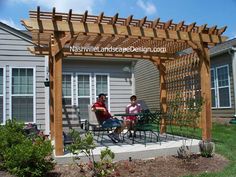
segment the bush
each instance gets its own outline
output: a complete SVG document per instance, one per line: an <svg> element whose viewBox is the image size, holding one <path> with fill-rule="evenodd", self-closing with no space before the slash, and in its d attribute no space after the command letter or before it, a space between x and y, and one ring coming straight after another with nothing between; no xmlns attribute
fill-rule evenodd
<svg viewBox="0 0 236 177"><path fill-rule="evenodd" d="M201 156L206 157L212 157L214 153L214 143L209 141L201 141L200 140L199 145Z"/></svg>
<svg viewBox="0 0 236 177"><path fill-rule="evenodd" d="M8 121L5 126L0 126L0 148L1 150L0 155L2 163L2 168L6 169L11 173L21 177L25 176L30 177L42 176L50 170L52 170L54 165L52 161L51 154L53 149L51 145L50 141L46 140L39 136L32 138L26 135L23 129L24 125L18 123L14 121Z"/></svg>
<svg viewBox="0 0 236 177"><path fill-rule="evenodd" d="M95 162L94 158L93 151L96 147L93 140L93 136L90 132L86 133L83 137L78 131L73 130L69 133L72 138L73 143L67 147L67 150L71 152L71 153L75 155L79 155L80 153L84 153L88 158L89 161L87 165L89 170L92 170L90 171L86 171L85 166L78 163L78 162L75 161L81 159L77 156L74 157L74 162L79 168L81 172L86 172L91 174L91 176L101 177L106 176L114 176L115 172L115 167L113 163L112 162L115 157L115 154L107 147L106 149L102 150L101 151L100 157L100 161Z"/></svg>
<svg viewBox="0 0 236 177"><path fill-rule="evenodd" d="M24 125L19 123L17 123L13 120L14 121L8 120L6 123L6 125L0 125L0 160L3 161L3 155L4 155L6 150L14 146L23 142L23 140L27 137L25 137L23 129Z"/></svg>

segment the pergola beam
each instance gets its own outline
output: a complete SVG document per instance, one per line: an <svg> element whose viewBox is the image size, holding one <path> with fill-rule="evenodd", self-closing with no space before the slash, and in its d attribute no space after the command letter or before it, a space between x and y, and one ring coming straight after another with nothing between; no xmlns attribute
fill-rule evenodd
<svg viewBox="0 0 236 177"><path fill-rule="evenodd" d="M88 23L74 22L70 25L65 21L55 21L55 25L49 20L42 20L40 25L36 19L31 19L29 20L24 20L23 22L27 29L30 30L32 29L40 31L70 32L75 33L92 33L101 34L122 35L151 38L156 39L169 39L174 40L191 41L195 42L216 43L224 42L227 38L219 35L202 33L197 33L181 31L170 30L147 28L137 27L133 26L127 27L129 26L116 25L106 24ZM130 24L130 20L126 20L126 24ZM75 31L71 31L72 28Z"/></svg>
<svg viewBox="0 0 236 177"><path fill-rule="evenodd" d="M152 22L151 28L156 28L156 27L158 24L160 20L160 18L158 18Z"/></svg>
<svg viewBox="0 0 236 177"><path fill-rule="evenodd" d="M97 22L96 23L100 24L102 21L104 14L104 12L100 13L100 14L97 18Z"/></svg>
<svg viewBox="0 0 236 177"><path fill-rule="evenodd" d="M62 50L63 47L64 49L65 44L71 40L71 34L67 34L67 35L60 39L54 41L54 43L52 47L51 46L51 50L52 56L54 56L61 50Z"/></svg>
<svg viewBox="0 0 236 177"><path fill-rule="evenodd" d="M110 23L111 24L113 25L116 24L119 14L117 12L112 19Z"/></svg>

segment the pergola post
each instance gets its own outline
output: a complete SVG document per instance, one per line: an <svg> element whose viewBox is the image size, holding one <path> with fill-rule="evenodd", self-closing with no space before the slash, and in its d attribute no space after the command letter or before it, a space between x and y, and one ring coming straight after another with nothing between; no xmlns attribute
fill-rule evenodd
<svg viewBox="0 0 236 177"><path fill-rule="evenodd" d="M64 154L63 149L63 140L62 115L62 55L63 57L61 50L54 58L54 90L54 131L55 149L55 154L58 155L62 155Z"/></svg>
<svg viewBox="0 0 236 177"><path fill-rule="evenodd" d="M211 102L211 85L210 60L209 51L207 43L199 43L198 45L198 49L195 49L196 53L197 53L200 60L200 68L201 95L203 99L203 104L202 106L200 126L202 129L202 139L205 140L211 140L212 119Z"/></svg>
<svg viewBox="0 0 236 177"><path fill-rule="evenodd" d="M160 64L158 65L160 77L160 107L163 115L165 116L167 112L167 98L166 81L166 73L165 64L165 60L160 60ZM161 123L161 127L160 132L162 133L166 132L166 126L165 117L162 117Z"/></svg>
<svg viewBox="0 0 236 177"><path fill-rule="evenodd" d="M53 36L55 37L55 41L52 40L51 49L51 53L55 53L55 56L53 56L53 72L54 80L53 84L54 98L54 130L55 150L55 154L58 155L62 155L64 154L63 149L64 149L63 142L63 130L62 111L62 66L63 52L60 48L56 53L54 50L55 42L61 41L60 40L61 34L59 33L57 33Z"/></svg>

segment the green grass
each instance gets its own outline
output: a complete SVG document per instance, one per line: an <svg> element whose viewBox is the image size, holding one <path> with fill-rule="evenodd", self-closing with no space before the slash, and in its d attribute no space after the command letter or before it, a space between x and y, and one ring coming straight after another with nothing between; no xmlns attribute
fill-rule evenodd
<svg viewBox="0 0 236 177"><path fill-rule="evenodd" d="M212 136L212 141L215 143L216 147L216 153L223 155L225 157L230 160L230 162L228 166L222 171L215 173L204 173L197 175L193 176L196 177L235 177L236 175L236 125L225 125L213 123ZM200 129L193 130L189 132L186 128L181 130L179 127L173 127L173 132L176 134L199 138L201 137L201 133Z"/></svg>

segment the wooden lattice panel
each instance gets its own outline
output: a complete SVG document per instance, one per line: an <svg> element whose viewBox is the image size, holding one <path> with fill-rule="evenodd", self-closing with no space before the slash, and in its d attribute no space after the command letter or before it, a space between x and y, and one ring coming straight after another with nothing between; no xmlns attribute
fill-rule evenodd
<svg viewBox="0 0 236 177"><path fill-rule="evenodd" d="M201 98L200 77L199 71L200 61L196 53L192 53L180 57L175 60L172 60L166 63L166 77L167 99L167 106L168 104L167 111L169 116L173 118L178 125L189 126L198 126L199 118L197 120L192 120L194 116L192 112L196 109L197 105Z"/></svg>

